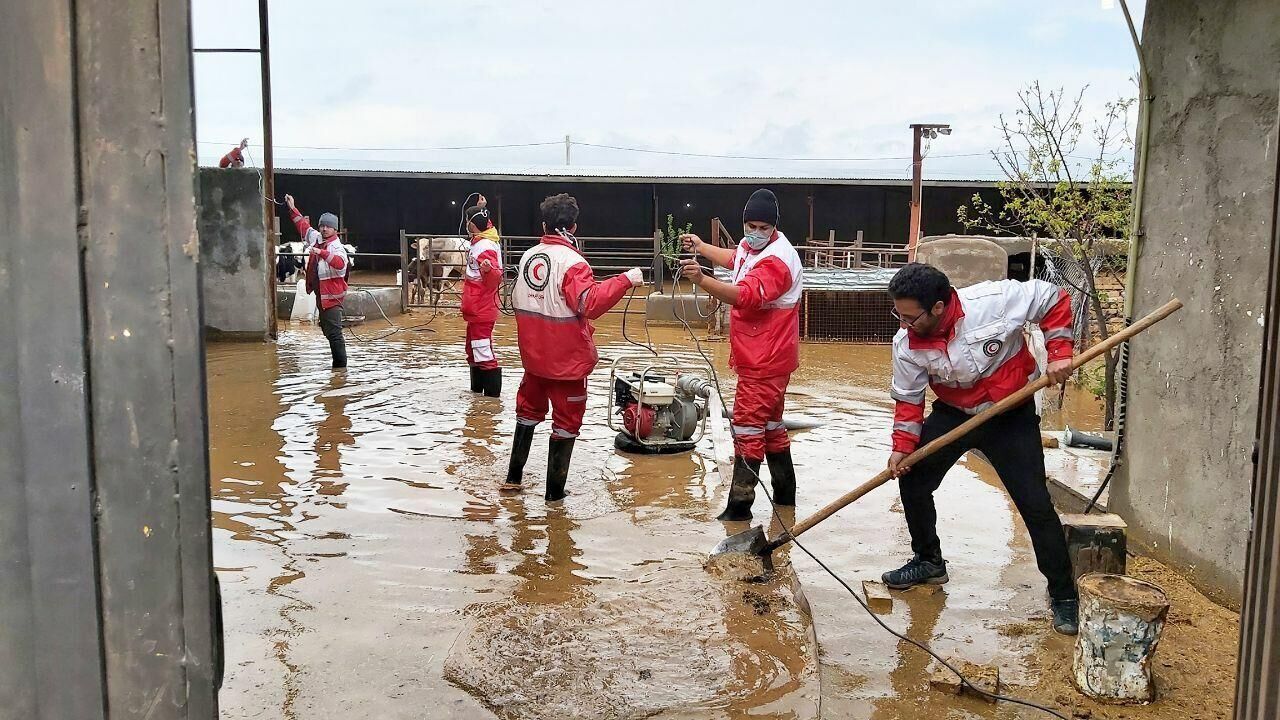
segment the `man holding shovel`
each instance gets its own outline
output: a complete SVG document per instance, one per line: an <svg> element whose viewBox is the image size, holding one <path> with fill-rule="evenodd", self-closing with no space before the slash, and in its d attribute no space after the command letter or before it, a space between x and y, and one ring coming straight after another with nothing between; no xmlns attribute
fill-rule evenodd
<svg viewBox="0 0 1280 720"><path fill-rule="evenodd" d="M727 507L717 518L723 521L750 520L760 465L768 460L775 505L795 506L796 480L787 432L783 423L785 394L791 374L799 367L798 307L803 288L802 260L784 234L778 230L779 208L775 195L765 188L752 193L743 212L744 238L736 248L714 247L692 234L682 236L683 248L708 258L713 264L733 270L729 284L705 274L695 259L681 260L681 274L713 297L732 306L730 333L730 364L739 375L732 420L735 452L735 464Z"/></svg>
<svg viewBox="0 0 1280 720"><path fill-rule="evenodd" d="M993 466L1027 526L1039 568L1048 581L1055 630L1064 634L1076 634L1078 600L1063 530L1047 490L1039 423L1033 399L1005 412L909 468L902 463L916 448L941 436L1039 377L1039 370L1023 339L1023 325L1028 322L1039 325L1045 337L1048 360L1046 375L1057 384L1069 378L1073 353L1072 310L1067 292L1042 280L986 282L956 291L945 274L928 264L912 263L899 270L888 287L901 328L893 343L893 375L891 395L896 402L889 469L898 480L914 556L904 567L883 574L885 585L900 590L919 584L941 584L949 581L936 530L937 517L933 495L948 470L970 449L981 450ZM937 397L931 413L925 417L925 388L931 388Z"/></svg>

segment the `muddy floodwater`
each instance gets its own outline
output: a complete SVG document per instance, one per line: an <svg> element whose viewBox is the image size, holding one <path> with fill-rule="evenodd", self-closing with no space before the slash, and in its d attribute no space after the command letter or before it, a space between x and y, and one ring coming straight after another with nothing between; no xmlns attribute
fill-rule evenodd
<svg viewBox="0 0 1280 720"><path fill-rule="evenodd" d="M942 694L928 686L931 659L880 629L836 581L796 547L779 552L779 571L762 583L745 581L752 569L703 565L719 539L748 526L715 522L726 495L708 437L693 453L639 457L615 451L608 427L607 357L632 350L613 315L600 323L597 339L605 360L592 378L586 422L576 447L564 506L548 508L542 499L548 427L541 427L526 469L526 493L504 498L495 488L505 475L519 371L511 321L500 321L496 341L506 370L502 398L474 397L468 390L460 320L440 316L426 328L364 342L349 338L350 370L332 374L324 339L310 324L284 325L278 344L211 344L207 356L216 565L223 591L227 662L221 717L293 720L317 718L1045 718L1028 709ZM1075 701L1053 684L1072 643L1048 632L1045 593L1025 533L993 473L979 460L967 457L948 477L938 495L939 529L953 580L944 589L896 594L893 610L879 618L950 657L998 666L1007 689L1058 707ZM806 345L787 398L788 415L821 423L792 435L801 518L879 471L886 460L891 411L887 346ZM909 558L907 535L894 486L879 489L804 536L804 545L854 587ZM1097 404L1072 392L1065 413L1075 427L1097 426ZM682 329L651 329L659 348L690 352L693 345ZM732 399L726 343L704 342ZM387 329L383 324L355 328L368 339ZM758 497L755 518L769 521L767 501ZM404 327L427 320L422 316L404 316Z"/></svg>

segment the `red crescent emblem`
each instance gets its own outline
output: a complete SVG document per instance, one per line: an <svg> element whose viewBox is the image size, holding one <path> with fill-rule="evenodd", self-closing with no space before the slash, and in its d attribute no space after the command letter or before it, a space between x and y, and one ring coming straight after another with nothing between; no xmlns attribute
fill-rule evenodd
<svg viewBox="0 0 1280 720"><path fill-rule="evenodd" d="M544 279L544 273L546 266L541 263L537 263L531 269L531 274L533 275L534 279L540 281Z"/></svg>

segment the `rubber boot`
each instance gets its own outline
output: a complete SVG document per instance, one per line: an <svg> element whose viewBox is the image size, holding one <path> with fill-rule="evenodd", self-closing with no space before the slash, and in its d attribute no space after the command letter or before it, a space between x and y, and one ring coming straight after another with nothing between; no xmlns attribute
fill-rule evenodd
<svg viewBox="0 0 1280 720"><path fill-rule="evenodd" d="M795 506L796 484L795 472L790 450L789 448L778 452L765 454L771 477L773 503L780 506Z"/></svg>
<svg viewBox="0 0 1280 720"><path fill-rule="evenodd" d="M535 425L528 425L517 423L515 432L507 478L501 490L508 492L518 492L521 487L523 470L528 458L535 429Z"/></svg>
<svg viewBox="0 0 1280 720"><path fill-rule="evenodd" d="M481 393L484 388L482 375L483 371L474 366L469 366L470 376L470 390L474 393Z"/></svg>
<svg viewBox="0 0 1280 720"><path fill-rule="evenodd" d="M484 395L487 397L500 397L502 384L502 372L500 368L494 368L492 369L485 369L478 371L480 375L480 385Z"/></svg>
<svg viewBox="0 0 1280 720"><path fill-rule="evenodd" d="M755 496L755 486L761 464L760 460L750 460L737 455L735 461L733 477L726 509L716 519L722 521L733 521L750 520L752 516L751 509Z"/></svg>
<svg viewBox="0 0 1280 720"><path fill-rule="evenodd" d="M574 446L575 438L561 439L552 438L549 443L548 450L548 463L545 498L546 502L554 502L562 500L566 496L565 487Z"/></svg>

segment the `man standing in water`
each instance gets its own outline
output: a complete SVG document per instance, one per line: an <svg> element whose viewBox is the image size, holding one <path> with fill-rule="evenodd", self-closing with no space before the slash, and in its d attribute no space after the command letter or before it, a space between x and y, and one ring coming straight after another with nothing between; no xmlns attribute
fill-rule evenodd
<svg viewBox="0 0 1280 720"><path fill-rule="evenodd" d="M497 398L501 394L502 374L494 352L492 337L498 314L498 289L502 283L503 266L499 235L485 207L478 205L465 210L467 228L471 238L464 276L461 310L466 326L466 353L470 371L471 391Z"/></svg>
<svg viewBox="0 0 1280 720"><path fill-rule="evenodd" d="M915 449L951 431L975 415L1026 386L1040 375L1036 363L1022 338L1026 322L1041 326L1049 359L1045 373L1057 384L1069 378L1073 353L1072 308L1067 292L1040 280L985 282L956 291L945 274L928 264L912 263L899 270L888 287L901 328L893 342L893 375L891 397L896 401L889 468L899 480L901 498L914 556L904 567L883 574L883 580L890 588L903 589L919 584L943 584L949 580L936 530L937 516L933 495L948 470L970 449L981 450L994 468L1028 528L1039 569L1047 579L1055 630L1064 634L1076 634L1078 600L1064 533L1047 489L1039 422L1033 399L1010 410L910 467L902 463ZM937 397L931 413L925 417L926 388L931 388Z"/></svg>
<svg viewBox="0 0 1280 720"><path fill-rule="evenodd" d="M549 445L545 501L562 501L574 444L581 426L587 399L586 379L598 361L591 321L603 315L622 298L629 288L643 283L641 268L633 268L621 275L596 283L590 266L579 250L575 236L579 209L575 199L565 193L546 198L540 205L543 234L539 244L522 254L512 294L516 314L519 350L524 372L517 394L516 427L508 474L501 491L518 493L536 425L545 419L549 401L552 409L552 432Z"/></svg>
<svg viewBox="0 0 1280 720"><path fill-rule="evenodd" d="M317 294L320 313L320 328L330 344L333 369L345 369L347 365L346 349L342 323L342 306L348 286L346 275L349 260L346 249L341 242L338 233L338 219L334 214L326 212L319 217L319 232L311 227L310 223L297 208L293 196L286 194L285 199L292 219L307 248L306 285L309 292Z"/></svg>
<svg viewBox="0 0 1280 720"><path fill-rule="evenodd" d="M702 241L697 235L682 235L683 248L708 258L712 264L733 270L728 284L705 274L695 259L681 260L682 275L720 301L732 306L730 329L730 365L740 376L733 407L732 430L735 448L735 465L727 507L717 519L726 521L749 520L761 462L768 461L775 504L783 506L795 505L796 481L789 440L783 421L785 395L790 376L799 366L798 307L803 287L802 263L795 249L777 226L780 211L774 193L763 188L752 193L743 211L744 238L735 249L716 247Z"/></svg>

